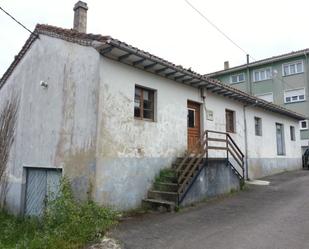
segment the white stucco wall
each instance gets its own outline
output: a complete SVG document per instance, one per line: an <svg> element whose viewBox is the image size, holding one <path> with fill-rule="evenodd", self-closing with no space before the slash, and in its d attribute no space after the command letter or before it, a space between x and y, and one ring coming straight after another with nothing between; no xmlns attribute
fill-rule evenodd
<svg viewBox="0 0 309 249"><path fill-rule="evenodd" d="M100 89L100 102L98 128L97 161L97 192L96 200L103 203L107 203L124 209L133 208L139 206L148 189L151 185L155 176L161 168L170 167L171 161L177 156L181 156L187 148L187 100L200 101L199 93L197 89L183 85L105 58L101 57L100 64L101 68ZM156 90L156 122L151 122L134 119L134 98L135 84Z"/></svg>
<svg viewBox="0 0 309 249"><path fill-rule="evenodd" d="M298 169L302 167L301 154L301 142L298 121L288 117L270 112L266 112L258 108L248 107L246 111L248 131L248 152L249 178L256 178L277 173L288 170ZM276 123L282 124L284 129L284 133L285 155L278 155L277 152L276 127ZM262 118L262 136L255 136L255 128L254 117L258 117ZM292 141L290 135L290 126L295 126L295 141Z"/></svg>
<svg viewBox="0 0 309 249"><path fill-rule="evenodd" d="M88 187L87 179L91 176L91 167L95 167L96 122L97 118L97 88L99 81L99 54L92 47L87 47L40 35L40 39L36 40L9 78L0 92L0 100L5 101L13 88L20 98L20 102L17 123L16 136L11 155L12 160L9 165L10 182L7 203L10 210L15 213L19 213L23 211L25 184L25 167L52 167L63 168L64 173L71 177L75 185L80 191L79 195L85 195ZM48 82L48 88L40 87L40 81Z"/></svg>
<svg viewBox="0 0 309 249"><path fill-rule="evenodd" d="M97 167L96 200L103 203L107 203L125 209L137 207L142 199L146 194L146 190L151 187L154 178L161 168L168 167L176 156L182 156L187 147L187 100L192 100L201 103L202 128L225 132L226 127L225 118L225 109L235 110L236 122L236 132L230 134L245 155L245 132L243 104L239 102L210 93L207 93L204 105L198 89L187 86L102 57L101 61L100 88L100 105L98 126ZM290 118L254 107L246 107L248 132L248 165L250 178L257 178L283 171L301 167L299 137L297 121ZM142 121L134 119L134 90L136 84L156 90L156 110L157 114L155 122ZM277 156L275 126L276 122L284 124L285 130L286 156ZM258 139L254 134L254 118L255 114L263 119L263 136ZM289 141L289 125L295 125L297 141ZM218 151L211 151L211 157L225 157L226 152ZM206 120L206 110L212 110L214 121Z"/></svg>
<svg viewBox="0 0 309 249"><path fill-rule="evenodd" d="M298 121L289 117L261 109L253 106L245 107L247 126L248 166L248 176L253 179L281 172L285 170L301 169L301 148ZM206 129L221 131L225 131L225 109L229 109L235 111L236 121L236 133L230 133L230 134L245 155L245 129L243 104L214 94L208 93L206 100L206 109L213 111L214 119L213 121L207 120ZM281 123L284 127L285 145L286 153L282 156L277 154L276 131L275 123ZM255 136L254 116L262 118L262 136ZM291 141L290 136L290 126L295 126L295 141ZM211 151L211 157L223 156L225 152L219 152Z"/></svg>

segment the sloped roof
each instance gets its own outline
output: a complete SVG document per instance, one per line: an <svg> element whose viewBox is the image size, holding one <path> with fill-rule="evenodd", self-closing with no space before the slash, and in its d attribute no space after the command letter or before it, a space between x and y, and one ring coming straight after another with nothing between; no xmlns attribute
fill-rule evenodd
<svg viewBox="0 0 309 249"><path fill-rule="evenodd" d="M11 65L0 80L0 88L4 85L6 81L26 52L37 37L35 34L41 35L40 34L65 40L71 42L86 46L92 46L103 56L134 67L166 78L195 88L205 88L211 92L228 98L233 99L248 105L254 105L263 109L278 113L300 120L306 119L303 115L297 113L292 111L248 94L232 87L224 84L219 81L197 73L190 69L186 69L179 65L176 65L168 61L113 38L109 36L104 36L100 35L80 33L71 29L65 29L47 25L38 24L35 29L34 33L26 42L24 46Z"/></svg>
<svg viewBox="0 0 309 249"><path fill-rule="evenodd" d="M267 58L256 61L250 63L237 66L233 67L223 70L221 70L214 72L206 74L204 75L208 77L213 77L230 73L249 68L260 66L271 63L284 60L301 56L307 54L305 55L309 54L309 48L306 48L306 49L295 51Z"/></svg>

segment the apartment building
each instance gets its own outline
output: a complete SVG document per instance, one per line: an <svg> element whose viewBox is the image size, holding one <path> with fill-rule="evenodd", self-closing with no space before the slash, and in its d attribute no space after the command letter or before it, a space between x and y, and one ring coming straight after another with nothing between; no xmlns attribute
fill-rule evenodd
<svg viewBox="0 0 309 249"><path fill-rule="evenodd" d="M223 83L228 84L238 89L267 101L271 102L291 110L302 114L307 117L309 116L308 91L309 84L308 65L308 57L309 49L306 49L298 51L280 55L249 63L248 55L246 64L234 67L229 67L229 61L224 62L224 70L206 74L206 76L217 79ZM300 127L301 145L303 150L308 147L309 141L309 128L308 119L299 122Z"/></svg>

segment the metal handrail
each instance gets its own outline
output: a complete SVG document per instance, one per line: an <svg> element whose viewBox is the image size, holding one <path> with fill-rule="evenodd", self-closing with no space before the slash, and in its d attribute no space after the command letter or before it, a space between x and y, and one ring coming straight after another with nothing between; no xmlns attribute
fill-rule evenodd
<svg viewBox="0 0 309 249"><path fill-rule="evenodd" d="M209 150L226 150L227 154L226 155L228 163L229 161L229 155L231 155L239 165L242 170L242 175L233 165L233 167L244 181L244 155L240 149L232 138L227 132L223 132L210 130L205 130L198 141L195 144L186 154L186 155L179 165L176 170L177 175L178 189L178 203L180 203L183 199L186 193L192 184L193 183L189 181L194 181L197 175L200 171L202 167L201 163L204 157L208 158ZM226 144L223 146L209 146L209 141L220 142ZM209 136L211 134L217 134L224 135L224 138L213 138Z"/></svg>
<svg viewBox="0 0 309 249"><path fill-rule="evenodd" d="M238 164L242 170L242 178L244 178L244 155L236 143L230 135L230 133L211 130L207 130L207 137L209 141L225 142L225 146L208 146L208 142L207 144L207 155L209 155L208 150L216 150L220 149L228 151L227 152L227 160L229 160L229 155L233 155L232 156ZM224 135L226 139L214 139L209 137L209 134L217 134Z"/></svg>

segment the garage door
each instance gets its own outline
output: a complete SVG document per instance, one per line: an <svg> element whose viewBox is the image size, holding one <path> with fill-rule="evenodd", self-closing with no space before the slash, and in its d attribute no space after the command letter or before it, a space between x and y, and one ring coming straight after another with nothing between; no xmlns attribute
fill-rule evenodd
<svg viewBox="0 0 309 249"><path fill-rule="evenodd" d="M27 168L26 189L25 215L40 216L43 212L45 207L46 201L51 199L58 195L61 177L62 174L60 169L45 169L31 168Z"/></svg>

